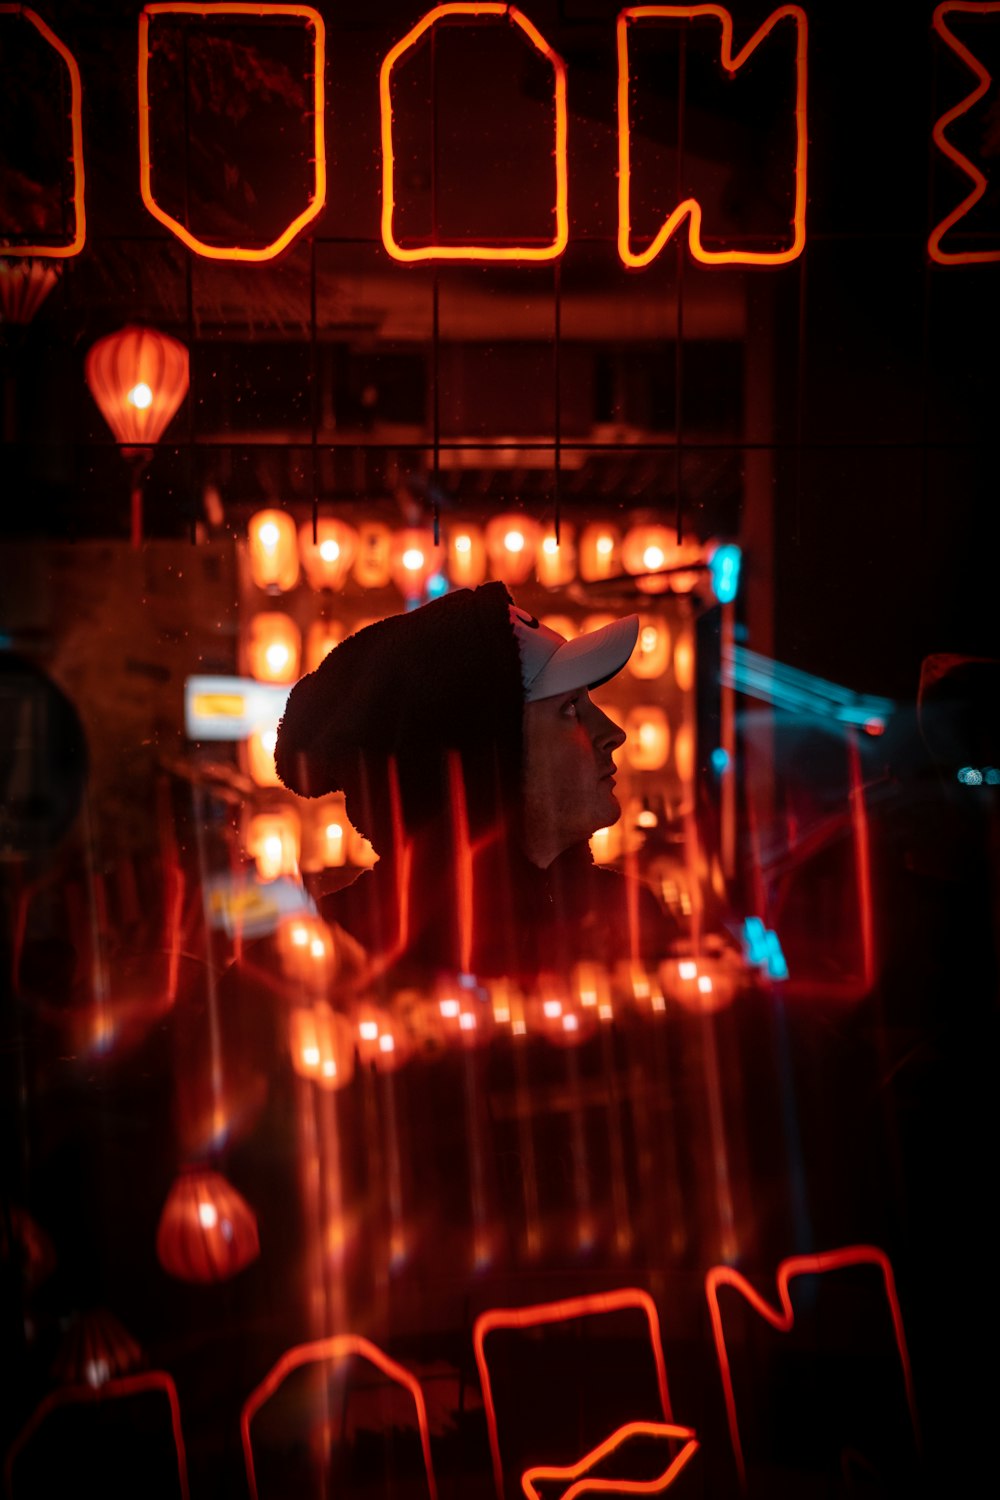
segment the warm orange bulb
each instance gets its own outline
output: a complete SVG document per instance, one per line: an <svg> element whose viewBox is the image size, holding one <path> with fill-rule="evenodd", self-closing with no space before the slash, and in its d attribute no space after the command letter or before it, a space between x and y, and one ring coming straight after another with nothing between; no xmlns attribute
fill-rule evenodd
<svg viewBox="0 0 1000 1500"><path fill-rule="evenodd" d="M275 508L258 512L251 518L248 528L248 545L251 579L256 586L269 592L284 592L294 587L298 580L299 564L295 525L290 515Z"/></svg>
<svg viewBox="0 0 1000 1500"><path fill-rule="evenodd" d="M299 865L300 831L297 813L290 807L253 815L248 820L245 839L247 853L254 860L260 880L271 881L283 876L297 877Z"/></svg>
<svg viewBox="0 0 1000 1500"><path fill-rule="evenodd" d="M567 523L560 526L560 534L558 542L553 531L546 534L536 557L536 574L539 582L548 587L560 587L573 581L576 575L576 551L574 543L574 528Z"/></svg>
<svg viewBox="0 0 1000 1500"><path fill-rule="evenodd" d="M486 546L493 576L510 584L517 584L526 580L530 573L539 547L540 528L537 522L524 515L509 513L494 517L486 526Z"/></svg>
<svg viewBox="0 0 1000 1500"><path fill-rule="evenodd" d="M483 582L486 572L486 553L483 535L478 527L465 526L450 532L447 541L447 565L449 578L453 585L463 587L474 587Z"/></svg>
<svg viewBox="0 0 1000 1500"><path fill-rule="evenodd" d="M335 517L322 516L317 519L315 533L312 522L308 521L299 528L298 543L300 558L310 586L316 590L340 590L344 584L357 550L358 540L356 531L345 522Z"/></svg>
<svg viewBox="0 0 1000 1500"><path fill-rule="evenodd" d="M618 551L620 544L620 532L606 523L592 523L584 528L580 536L579 547L579 576L586 581L593 581L612 576L619 567Z"/></svg>
<svg viewBox="0 0 1000 1500"><path fill-rule="evenodd" d="M628 738L625 747L625 753L629 763L634 769L643 771L660 770L666 762L670 743L669 728L664 710L654 706L640 706L630 711L626 718L625 727Z"/></svg>
<svg viewBox="0 0 1000 1500"><path fill-rule="evenodd" d="M246 661L250 674L259 681L281 684L294 682L298 678L301 650L300 633L297 625L290 617L278 611L262 611L251 618L246 645Z"/></svg>

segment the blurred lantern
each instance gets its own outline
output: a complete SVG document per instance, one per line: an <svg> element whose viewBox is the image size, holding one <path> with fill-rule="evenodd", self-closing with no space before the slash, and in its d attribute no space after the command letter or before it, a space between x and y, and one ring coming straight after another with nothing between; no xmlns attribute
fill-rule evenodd
<svg viewBox="0 0 1000 1500"><path fill-rule="evenodd" d="M629 763L636 770L647 771L660 770L668 758L670 740L668 723L664 711L656 706L641 706L632 709L626 717L625 728L628 737L625 747L625 753Z"/></svg>
<svg viewBox="0 0 1000 1500"><path fill-rule="evenodd" d="M144 1358L141 1348L116 1317L107 1308L99 1307L76 1316L60 1343L51 1367L52 1376L60 1384L99 1388L111 1379L126 1376L142 1366Z"/></svg>
<svg viewBox="0 0 1000 1500"><path fill-rule="evenodd" d="M296 1073L326 1089L336 1089L346 1086L353 1078L355 1061L355 1038L353 1025L346 1017L332 1010L329 1005L321 1001L310 1007L297 1007L291 1011L289 1019L289 1043L292 1065Z"/></svg>
<svg viewBox="0 0 1000 1500"><path fill-rule="evenodd" d="M684 634L677 640L674 650L673 665L674 675L678 688L683 692L690 692L694 686L695 674L695 660L694 649L690 634Z"/></svg>
<svg viewBox="0 0 1000 1500"><path fill-rule="evenodd" d="M282 970L286 978L296 981L319 993L323 993L335 973L337 957L332 931L318 915L307 913L295 913L283 919L276 930L276 943Z"/></svg>
<svg viewBox="0 0 1000 1500"><path fill-rule="evenodd" d="M640 619L640 625L635 649L627 664L630 671L638 679L650 679L660 676L666 669L669 657L670 635L665 621L644 614Z"/></svg>
<svg viewBox="0 0 1000 1500"><path fill-rule="evenodd" d="M390 571L393 582L408 603L421 599L428 579L443 566L444 552L443 546L435 545L433 531L429 529L405 528L393 534L390 550Z"/></svg>
<svg viewBox="0 0 1000 1500"><path fill-rule="evenodd" d="M347 852L350 863L363 868L370 868L376 863L378 857L370 841L350 825L348 831Z"/></svg>
<svg viewBox="0 0 1000 1500"><path fill-rule="evenodd" d="M13 261L0 259L0 311L4 325L25 326L30 323L59 278L62 268L42 259L26 258Z"/></svg>
<svg viewBox="0 0 1000 1500"><path fill-rule="evenodd" d="M272 787L281 785L277 772L274 759L277 736L277 725L267 725L254 730L246 740L247 760L249 774L256 785L260 787Z"/></svg>
<svg viewBox="0 0 1000 1500"><path fill-rule="evenodd" d="M393 1071L405 1061L407 1052L406 1041L401 1028L395 1024L391 1014L369 1002L362 1002L356 1009L354 1020L354 1034L359 1062L367 1066L374 1066L378 1071L388 1072Z"/></svg>
<svg viewBox="0 0 1000 1500"><path fill-rule="evenodd" d="M304 845L302 857L302 868L312 872L344 866L347 858L348 825L343 794L334 794L317 801L312 805L304 833Z"/></svg>
<svg viewBox="0 0 1000 1500"><path fill-rule="evenodd" d="M455 586L474 587L483 582L486 571L486 547L481 529L474 526L461 526L450 530L447 537L447 564L449 579Z"/></svg>
<svg viewBox="0 0 1000 1500"><path fill-rule="evenodd" d="M246 656L249 672L256 680L280 684L293 683L299 676L301 649L300 629L289 616L279 611L262 611L251 618L246 646Z"/></svg>
<svg viewBox="0 0 1000 1500"><path fill-rule="evenodd" d="M685 722L677 729L674 745L674 760L678 777L684 782L690 782L694 773L694 738L691 725Z"/></svg>
<svg viewBox="0 0 1000 1500"><path fill-rule="evenodd" d="M138 546L142 538L142 473L152 456L153 447L180 406L189 386L189 352L183 343L154 329L130 325L97 341L86 354L85 379L126 460L132 464L131 529L133 545Z"/></svg>
<svg viewBox="0 0 1000 1500"><path fill-rule="evenodd" d="M587 962L577 964L573 971L573 987L579 1006L585 1009L596 1008L603 1004L607 1004L610 998L610 977L605 967L600 964Z"/></svg>
<svg viewBox="0 0 1000 1500"><path fill-rule="evenodd" d="M255 514L250 520L248 528L249 559L252 580L257 587L272 593L288 591L294 587L299 578L299 564L294 521L290 515L277 509L266 509Z"/></svg>
<svg viewBox="0 0 1000 1500"><path fill-rule="evenodd" d="M568 616L552 614L540 617L540 622L544 625L560 634L568 640L574 638L577 632L575 623Z"/></svg>
<svg viewBox="0 0 1000 1500"><path fill-rule="evenodd" d="M628 530L622 548L622 560L625 570L633 575L658 572L671 565L677 545L677 535L673 529L660 525L651 524L634 526Z"/></svg>
<svg viewBox="0 0 1000 1500"><path fill-rule="evenodd" d="M586 634L596 631L616 622L619 617L611 613L600 612L585 617L580 628L580 634Z"/></svg>
<svg viewBox="0 0 1000 1500"><path fill-rule="evenodd" d="M576 551L574 543L574 528L566 523L561 523L558 543L553 528L548 528L542 536L536 555L536 575L539 582L548 587L558 587L573 581L576 575Z"/></svg>
<svg viewBox="0 0 1000 1500"><path fill-rule="evenodd" d="M308 522L299 529L299 550L303 569L312 588L319 590L338 590L342 587L354 560L358 544L357 532L343 521L330 517L320 517L316 522L315 540L312 522Z"/></svg>
<svg viewBox="0 0 1000 1500"><path fill-rule="evenodd" d="M300 833L298 814L293 807L288 807L251 815L247 823L245 842L248 855L253 858L260 880L271 881L283 876L297 877L299 869Z"/></svg>
<svg viewBox="0 0 1000 1500"><path fill-rule="evenodd" d="M613 576L620 567L620 533L617 528L603 523L593 523L584 528L579 542L579 576L586 581L593 581Z"/></svg>
<svg viewBox="0 0 1000 1500"><path fill-rule="evenodd" d="M659 976L663 989L688 1011L703 1014L716 1012L728 1006L735 997L736 987L733 974L724 964L710 957L666 960L660 967Z"/></svg>
<svg viewBox="0 0 1000 1500"><path fill-rule="evenodd" d="M211 1283L228 1279L254 1261L260 1255L256 1216L243 1198L220 1173L206 1169L192 1169L182 1173L171 1188L161 1214L157 1233L156 1248L161 1265L170 1274L184 1281Z"/></svg>
<svg viewBox="0 0 1000 1500"><path fill-rule="evenodd" d="M506 513L495 517L487 524L485 536L493 577L515 585L525 581L531 572L536 553L540 532L539 524L529 517L516 513Z"/></svg>
<svg viewBox="0 0 1000 1500"><path fill-rule="evenodd" d="M358 543L353 568L354 576L359 585L365 588L385 588L390 580L390 558L392 534L388 527L378 522L365 522L358 527Z"/></svg>
<svg viewBox="0 0 1000 1500"><path fill-rule="evenodd" d="M315 670L335 646L344 638L344 626L338 621L317 618L309 627L306 637L304 657L304 670L308 672Z"/></svg>
<svg viewBox="0 0 1000 1500"><path fill-rule="evenodd" d="M621 847L621 830L620 823L596 831L590 838L590 848L595 864L606 864L612 862L619 854Z"/></svg>

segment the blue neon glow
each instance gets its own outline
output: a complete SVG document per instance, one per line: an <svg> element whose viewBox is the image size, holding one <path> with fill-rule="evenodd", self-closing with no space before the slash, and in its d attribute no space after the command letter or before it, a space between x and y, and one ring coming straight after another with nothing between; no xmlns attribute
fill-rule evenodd
<svg viewBox="0 0 1000 1500"><path fill-rule="evenodd" d="M983 778L985 783L991 785L996 785L1000 784L1000 770L994 767L985 767L983 770Z"/></svg>
<svg viewBox="0 0 1000 1500"><path fill-rule="evenodd" d="M788 979L789 972L778 936L773 930L767 929L760 917L750 916L744 920L741 937L745 960L750 966L762 969L769 978L778 981Z"/></svg>
<svg viewBox="0 0 1000 1500"><path fill-rule="evenodd" d="M984 778L982 772L976 768L969 766L960 769L957 774L957 778L959 782L965 785L973 786L982 785Z"/></svg>
<svg viewBox="0 0 1000 1500"><path fill-rule="evenodd" d="M432 575L428 580L426 586L426 592L428 599L435 599L440 597L447 593L449 588L448 580L439 572Z"/></svg>
<svg viewBox="0 0 1000 1500"><path fill-rule="evenodd" d="M724 684L790 712L807 713L862 727L874 721L884 725L896 706L891 699L856 693L852 690L761 655L742 646L734 645L724 652L720 676Z"/></svg>
<svg viewBox="0 0 1000 1500"><path fill-rule="evenodd" d="M730 767L730 757L728 751L722 747L717 747L711 752L710 761L713 770L720 776L724 774Z"/></svg>
<svg viewBox="0 0 1000 1500"><path fill-rule="evenodd" d="M709 559L709 565L713 591L719 603L728 603L735 599L738 589L741 564L741 550L736 544L726 543L714 549Z"/></svg>

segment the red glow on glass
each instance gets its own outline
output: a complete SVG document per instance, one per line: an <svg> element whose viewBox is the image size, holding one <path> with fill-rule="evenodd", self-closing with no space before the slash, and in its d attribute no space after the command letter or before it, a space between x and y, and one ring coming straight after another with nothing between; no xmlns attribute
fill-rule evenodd
<svg viewBox="0 0 1000 1500"><path fill-rule="evenodd" d="M527 1500L542 1500L535 1482L578 1480L561 1493L560 1500L573 1500L586 1493L608 1493L650 1495L664 1492L700 1447L693 1430L670 1423L629 1422L618 1429L571 1467L537 1466L525 1471L522 1477L522 1488ZM684 1446L660 1476L648 1481L632 1481L582 1477L630 1438L635 1436L656 1437L684 1440Z"/></svg>
<svg viewBox="0 0 1000 1500"><path fill-rule="evenodd" d="M510 1309L494 1309L480 1314L474 1325L473 1340L489 1434L496 1491L499 1496L505 1493L495 1407L485 1351L485 1337L496 1328L524 1329L636 1307L645 1314L648 1325L649 1340L655 1362L661 1406L667 1423L673 1420L658 1315L650 1295L638 1288L626 1288L606 1293L596 1293L554 1302Z"/></svg>
<svg viewBox="0 0 1000 1500"><path fill-rule="evenodd" d="M742 1485L746 1487L746 1470L739 1429L734 1390L718 1297L719 1287L728 1286L739 1292L757 1313L779 1332L790 1332L795 1322L788 1284L797 1276L819 1274L858 1265L874 1265L881 1271L891 1315L914 1433L919 1436L911 1368L892 1267L884 1251L874 1246L857 1245L818 1254L790 1258L780 1263L776 1278L779 1306L768 1303L741 1274L728 1266L714 1266L706 1276L706 1292L727 1411L731 1442Z"/></svg>
<svg viewBox="0 0 1000 1500"><path fill-rule="evenodd" d="M386 54L380 73L380 99L383 169L382 239L387 252L396 260L406 262L430 260L547 261L560 257L568 242L566 69L563 61L526 16L516 6L499 3L447 3L433 8ZM552 65L554 77L556 198L555 203L555 237L546 246L448 246L437 244L405 249L394 236L394 153L392 127L391 74L396 62L436 23L454 16L482 18L496 17L518 26L532 44Z"/></svg>
<svg viewBox="0 0 1000 1500"><path fill-rule="evenodd" d="M325 98L325 25L318 11L308 5L229 3L216 4L158 3L145 6L139 17L139 57L138 80L139 112L140 184L143 202L151 214L195 253L209 259L256 262L268 261L280 254L324 208L327 190L324 122ZM187 228L158 204L153 193L150 134L149 63L149 29L152 18L165 15L195 16L213 20L219 16L274 17L303 21L313 31L313 145L314 179L312 194L306 207L273 242L263 247L219 246L208 244L191 234Z"/></svg>
<svg viewBox="0 0 1000 1500"><path fill-rule="evenodd" d="M976 3L972 0L946 0L934 10L932 24L934 29L950 49L964 62L977 78L976 86L960 101L935 122L932 133L935 145L969 178L973 185L966 197L933 229L928 242L928 252L931 259L942 265L988 263L1000 260L1000 250L952 252L943 250L941 242L948 231L969 213L985 194L987 187L987 177L945 135L946 128L967 112L986 95L992 82L991 75L969 48L956 37L947 24L947 15L954 13L982 17L1000 13L1000 2Z"/></svg>
<svg viewBox="0 0 1000 1500"><path fill-rule="evenodd" d="M807 18L802 6L784 5L773 11L734 57L733 50L733 19L728 9L714 5L690 6L639 6L622 9L617 20L619 183L618 247L621 261L627 266L639 268L652 262L686 217L689 221L688 240L691 256L704 264L735 264L782 265L799 257L806 243L807 162L808 152L807 103ZM702 206L696 198L687 198L674 208L649 245L643 251L634 251L631 244L628 26L631 21L657 19L690 21L707 15L717 18L721 26L720 53L722 67L733 75L781 20L791 19L797 27L795 117L796 124L795 191L792 244L775 253L744 250L710 251L701 242Z"/></svg>
<svg viewBox="0 0 1000 1500"><path fill-rule="evenodd" d="M72 53L34 10L19 4L0 3L0 15L18 16L29 23L58 54L66 65L70 82L71 159L73 172L73 191L72 198L74 231L72 240L66 245L41 244L3 245L3 255L10 257L43 256L54 258L69 258L80 253L86 240L85 191L82 121L82 84L78 65Z"/></svg>
<svg viewBox="0 0 1000 1500"><path fill-rule="evenodd" d="M391 1359L376 1345L361 1336L343 1334L295 1346L286 1352L248 1398L241 1412L241 1433L250 1499L259 1500L250 1429L252 1419L294 1370L306 1364L333 1359L343 1359L353 1355L366 1359L412 1395L415 1406L428 1490L431 1500L437 1500L437 1490L431 1455L429 1427L424 1397L418 1381L411 1373Z"/></svg>
<svg viewBox="0 0 1000 1500"><path fill-rule="evenodd" d="M156 1241L157 1255L165 1270L179 1279L191 1282L218 1282L229 1278L254 1261L260 1253L256 1217L248 1204L220 1173L206 1170L192 1170L184 1173L173 1185L162 1210Z"/></svg>

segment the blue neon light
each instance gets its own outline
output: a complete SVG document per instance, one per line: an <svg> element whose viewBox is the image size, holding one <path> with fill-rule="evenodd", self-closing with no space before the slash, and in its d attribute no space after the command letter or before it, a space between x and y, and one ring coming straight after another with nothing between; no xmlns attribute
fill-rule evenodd
<svg viewBox="0 0 1000 1500"><path fill-rule="evenodd" d="M810 713L842 723L863 727L875 722L882 727L895 708L892 699L858 694L852 690L761 655L735 644L724 654L720 677L726 685L791 712Z"/></svg>
<svg viewBox="0 0 1000 1500"><path fill-rule="evenodd" d="M439 572L432 575L428 580L426 586L426 593L429 600L439 598L448 592L449 586L448 582L444 575Z"/></svg>
<svg viewBox="0 0 1000 1500"><path fill-rule="evenodd" d="M767 928L759 917L749 915L743 923L742 938L744 957L749 965L762 969L768 977L776 981L784 980L789 977L789 971L777 933Z"/></svg>
<svg viewBox="0 0 1000 1500"><path fill-rule="evenodd" d="M731 602L736 596L738 589L741 564L741 549L735 544L728 543L719 546L712 553L709 559L709 565L713 591L718 602L723 604Z"/></svg>
<svg viewBox="0 0 1000 1500"><path fill-rule="evenodd" d="M710 761L713 770L720 776L724 774L730 767L730 757L728 751L722 747L717 747L711 752Z"/></svg>

